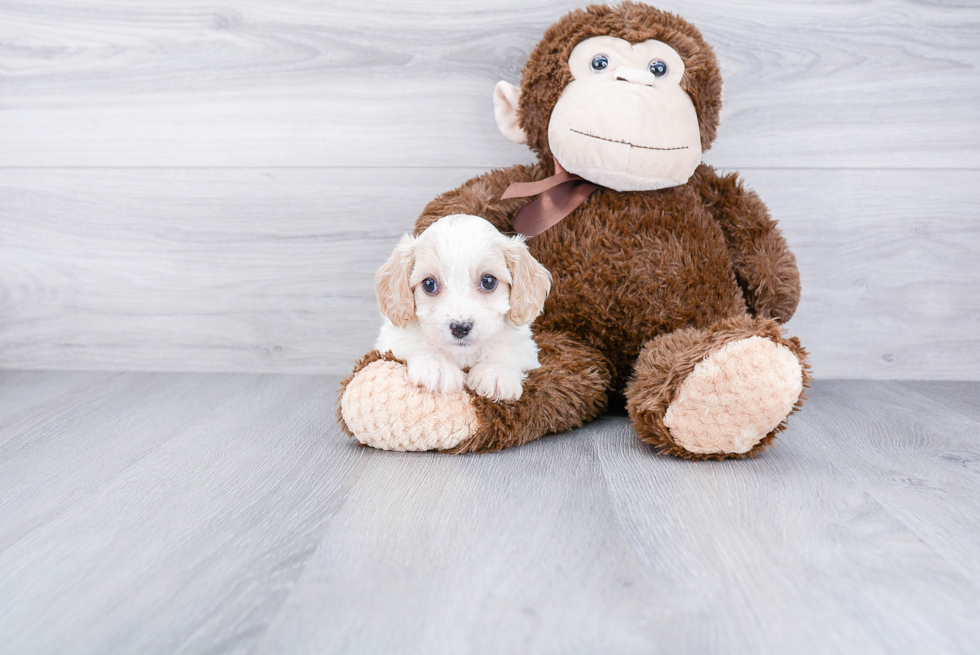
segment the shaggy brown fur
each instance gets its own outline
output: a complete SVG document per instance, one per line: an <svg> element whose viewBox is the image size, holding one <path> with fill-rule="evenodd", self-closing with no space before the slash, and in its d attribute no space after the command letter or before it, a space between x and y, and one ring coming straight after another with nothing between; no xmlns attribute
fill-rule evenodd
<svg viewBox="0 0 980 655"><path fill-rule="evenodd" d="M726 318L751 313L783 321L792 316L799 299L799 280L794 258L757 195L745 191L735 176L719 177L710 166L701 165L688 184L658 191L621 193L601 188L573 213L551 229L527 241L532 255L553 273L552 291L536 324L537 328L570 332L602 354L613 364L612 389L623 389L643 345L655 336L689 326L704 328ZM509 183L540 180L549 175L543 166L518 166L485 174L429 203L416 225L417 233L448 213L472 213L483 216L502 231L513 231L512 217L525 201L521 199L499 200Z"/></svg>
<svg viewBox="0 0 980 655"><path fill-rule="evenodd" d="M536 325L541 367L530 374L520 400L498 403L476 398L483 426L478 435L457 447L456 452L495 450L519 444L581 424L603 411L607 393L625 391L632 419L641 438L666 453L700 459L745 455L695 455L676 444L663 424L663 412L697 362L736 338L758 334L788 347L801 361L807 381L805 352L796 340L784 339L778 325L792 317L799 299L799 277L794 259L762 201L733 175L719 176L710 166L701 165L686 185L656 191L618 192L601 188L563 221L527 242L532 254L553 273L552 292ZM721 80L716 59L696 28L680 18L647 6L628 2L617 7L595 6L569 13L547 31L524 68L519 112L521 124L540 163L489 172L430 202L415 225L416 234L449 213L481 215L503 232L513 231L512 219L526 199L500 200L510 183L542 180L555 172L546 134L552 109L571 76L566 60L575 45L586 38L610 34L636 43L655 38L673 47L686 62L682 85L695 103L705 150L715 138L721 104ZM760 452L783 427L782 423L748 454Z"/></svg>

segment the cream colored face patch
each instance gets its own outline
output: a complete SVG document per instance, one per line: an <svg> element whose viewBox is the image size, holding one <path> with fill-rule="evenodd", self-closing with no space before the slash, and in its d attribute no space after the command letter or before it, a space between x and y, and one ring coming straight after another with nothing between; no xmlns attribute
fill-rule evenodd
<svg viewBox="0 0 980 655"><path fill-rule="evenodd" d="M565 88L550 117L548 135L550 148L562 167L592 182L620 191L656 190L686 183L701 161L700 131L693 102L680 85L685 70L683 61L677 52L663 42L651 40L634 45L617 37L603 36L585 40L574 48L568 61L574 79Z"/></svg>

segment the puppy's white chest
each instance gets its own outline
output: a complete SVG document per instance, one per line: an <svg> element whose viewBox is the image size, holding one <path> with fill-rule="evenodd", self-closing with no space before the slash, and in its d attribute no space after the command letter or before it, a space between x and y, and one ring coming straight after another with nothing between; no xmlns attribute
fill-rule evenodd
<svg viewBox="0 0 980 655"><path fill-rule="evenodd" d="M485 356L485 348L469 347L443 349L444 354L461 369L469 368L479 363Z"/></svg>

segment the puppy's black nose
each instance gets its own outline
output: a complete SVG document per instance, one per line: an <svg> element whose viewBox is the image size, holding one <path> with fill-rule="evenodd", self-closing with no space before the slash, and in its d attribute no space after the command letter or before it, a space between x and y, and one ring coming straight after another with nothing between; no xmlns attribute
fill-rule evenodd
<svg viewBox="0 0 980 655"><path fill-rule="evenodd" d="M450 325L451 332L456 339L464 339L473 328L473 322L461 322L453 321Z"/></svg>

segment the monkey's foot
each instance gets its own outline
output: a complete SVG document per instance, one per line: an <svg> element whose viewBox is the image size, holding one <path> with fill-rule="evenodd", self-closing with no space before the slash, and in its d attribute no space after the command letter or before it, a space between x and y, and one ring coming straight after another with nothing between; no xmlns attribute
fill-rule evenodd
<svg viewBox="0 0 980 655"><path fill-rule="evenodd" d="M685 380L664 414L663 422L676 444L693 453L707 455L724 453L741 454L749 452L790 414L803 390L803 371L799 358L786 347L761 336L753 336L728 343L699 362Z"/></svg>
<svg viewBox="0 0 980 655"><path fill-rule="evenodd" d="M430 392L412 383L408 378L407 366L389 355L381 355L375 352L366 357L345 384L340 403L340 415L342 423L357 441L365 445L384 450L405 451L448 450L475 435L479 426L479 420L470 395L464 391L449 393Z"/></svg>
<svg viewBox="0 0 980 655"><path fill-rule="evenodd" d="M801 407L809 380L806 352L796 338L785 338L779 325L770 319L740 316L727 319L706 328L686 328L659 336L644 346L626 391L628 410L639 438L665 454L694 459L717 459L751 456L763 451L786 426L786 418Z"/></svg>

